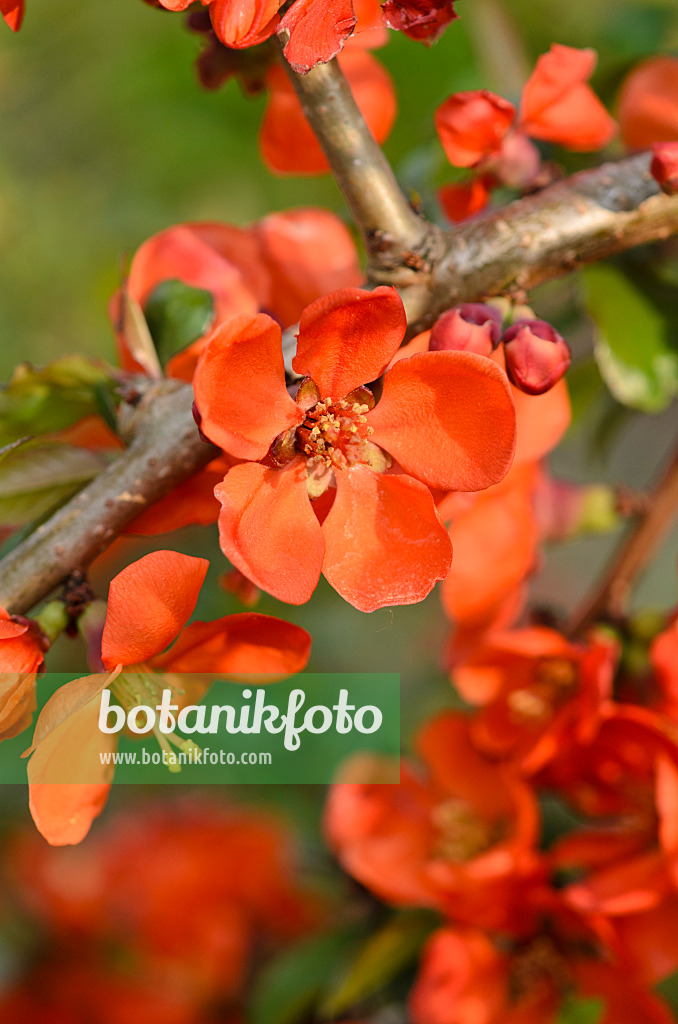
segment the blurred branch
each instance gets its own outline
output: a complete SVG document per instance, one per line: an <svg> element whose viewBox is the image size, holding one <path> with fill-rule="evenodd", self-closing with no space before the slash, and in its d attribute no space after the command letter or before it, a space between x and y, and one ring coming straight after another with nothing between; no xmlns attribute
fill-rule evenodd
<svg viewBox="0 0 678 1024"><path fill-rule="evenodd" d="M623 541L594 592L573 615L569 628L570 634L578 634L597 621L619 621L625 614L632 586L649 562L672 526L678 514L678 450L657 486L649 497L645 513Z"/></svg>
<svg viewBox="0 0 678 1024"><path fill-rule="evenodd" d="M390 165L366 124L344 75L336 60L318 65L305 75L297 74L283 57L283 63L306 116L327 159L365 242L368 254L370 276L384 283L406 286L422 271L430 272L433 261L442 254L441 231L416 213L399 187Z"/></svg>
<svg viewBox="0 0 678 1024"><path fill-rule="evenodd" d="M218 455L218 450L202 441L192 416L193 388L177 380L166 380L149 386L133 415L133 439L126 451L91 483L41 525L0 562L0 604L15 615L27 612L75 569L84 569L144 510L201 469Z"/></svg>
<svg viewBox="0 0 678 1024"><path fill-rule="evenodd" d="M463 301L474 301L504 292L525 290L591 262L599 261L638 245L663 239L678 231L678 198L663 195L649 172L649 153L641 154L577 174L507 206L464 223L449 234L447 251L428 278L404 294L412 334L431 325L444 310Z"/></svg>

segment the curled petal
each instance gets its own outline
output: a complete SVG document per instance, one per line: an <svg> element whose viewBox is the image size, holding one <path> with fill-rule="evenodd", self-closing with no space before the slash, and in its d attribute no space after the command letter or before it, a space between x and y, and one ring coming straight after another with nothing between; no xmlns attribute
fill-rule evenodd
<svg viewBox="0 0 678 1024"><path fill-rule="evenodd" d="M215 0L210 5L210 16L216 35L224 45L234 48L242 48L255 45L263 41L273 33L278 22L279 0L240 0L236 3L231 0Z"/></svg>
<svg viewBox="0 0 678 1024"><path fill-rule="evenodd" d="M403 475L377 474L365 467L359 465L337 473L337 497L323 525L326 549L323 572L328 581L346 600L361 611L369 612L384 606L416 603L424 599L438 580L445 578L450 570L452 551L449 537L436 510L429 490L417 481Z"/></svg>
<svg viewBox="0 0 678 1024"><path fill-rule="evenodd" d="M515 114L514 106L499 96L485 89L451 94L435 112L435 125L441 144L450 163L459 167L470 167L491 156L499 150L502 140L511 127Z"/></svg>
<svg viewBox="0 0 678 1024"><path fill-rule="evenodd" d="M382 286L372 291L357 289L343 289L321 298L307 307L301 317L297 350L293 365L296 372L312 377L323 397L343 398L358 386L371 382L380 376L397 350L404 336L407 322L403 303L395 288Z"/></svg>
<svg viewBox="0 0 678 1024"><path fill-rule="evenodd" d="M311 597L320 576L324 547L321 530L308 499L306 461L298 457L283 470L269 469L259 464L249 463L235 466L215 490L216 496L222 504L219 527L221 549L232 564L261 589L288 603L302 604Z"/></svg>
<svg viewBox="0 0 678 1024"><path fill-rule="evenodd" d="M297 0L284 14L277 34L287 33L288 41L284 47L284 55L297 73L304 74L318 63L325 63L338 54L343 47L345 41L352 32L357 21L351 0Z"/></svg>
<svg viewBox="0 0 678 1024"><path fill-rule="evenodd" d="M508 381L504 372L490 359L469 352L429 352L399 361L386 373L382 397L374 410L368 414L368 421L374 430L373 441L390 452L406 472L431 486L445 490L478 491L498 482L505 476L512 462L516 440L515 412Z"/></svg>
<svg viewBox="0 0 678 1024"><path fill-rule="evenodd" d="M134 665L143 662L164 650L177 635L193 611L209 564L207 560L165 550L149 553L125 568L110 583L107 614L102 639L102 662L108 669L120 665Z"/></svg>
<svg viewBox="0 0 678 1024"><path fill-rule="evenodd" d="M195 400L201 419L201 429L213 442L238 458L258 460L265 457L274 438L303 421L303 415L286 391L280 328L272 318L264 314L253 316L238 316L218 327L211 336L200 358L194 380Z"/></svg>
<svg viewBox="0 0 678 1024"><path fill-rule="evenodd" d="M253 613L233 614L211 622L192 622L182 633L179 639L168 652L153 661L153 667L174 672L199 672L241 676L252 674L263 675L273 680L301 671L307 663L312 639L305 630L293 624L270 616Z"/></svg>

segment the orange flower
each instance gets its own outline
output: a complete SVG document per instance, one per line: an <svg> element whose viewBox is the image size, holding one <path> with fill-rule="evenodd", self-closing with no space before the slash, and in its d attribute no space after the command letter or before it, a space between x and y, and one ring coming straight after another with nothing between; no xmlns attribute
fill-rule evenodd
<svg viewBox="0 0 678 1024"><path fill-rule="evenodd" d="M0 14L11 29L16 32L20 29L23 19L25 11L25 0L0 0Z"/></svg>
<svg viewBox="0 0 678 1024"><path fill-rule="evenodd" d="M575 741L584 742L596 733L601 714L610 695L617 654L616 646L602 634L593 637L586 647L575 646L554 630L534 627L502 633L492 633L453 667L453 680L464 699L481 707L472 724L473 741L488 755L515 760L524 772L533 773Z"/></svg>
<svg viewBox="0 0 678 1024"><path fill-rule="evenodd" d="M100 752L105 741L113 751L117 745L117 733L104 738L98 728L100 694L108 686L126 710L139 704L135 673L144 672L146 687L158 704L162 689L172 685L160 674L156 685L146 672L217 672L229 675L262 674L266 679L280 678L302 669L308 658L311 637L297 626L266 616L247 612L208 622L195 621L181 631L193 611L208 567L208 561L170 551L154 551L128 566L111 581L101 655L105 672L66 683L49 699L37 720L28 768L30 809L37 827L53 846L79 842L87 833L93 820L103 809L112 780L113 765L101 765ZM169 751L168 737L156 731L157 740ZM184 705L198 694L182 694ZM188 741L172 738L179 749ZM176 644L163 655L165 648L178 636ZM74 782L62 783L65 774Z"/></svg>
<svg viewBox="0 0 678 1024"><path fill-rule="evenodd" d="M0 605L0 740L10 738L18 734L30 724L36 706L35 687L36 674L43 665L45 647L38 638L29 621L20 617L12 616Z"/></svg>
<svg viewBox="0 0 678 1024"><path fill-rule="evenodd" d="M400 785L338 784L332 790L326 810L326 833L345 870L383 899L396 904L433 907L455 919L492 928L505 927L519 913L514 897L518 885L539 870L535 849L539 816L531 789L504 769L482 757L470 743L468 716L450 711L432 720L417 737L416 746L428 768L428 779L422 779L411 765L402 764Z"/></svg>
<svg viewBox="0 0 678 1024"><path fill-rule="evenodd" d="M395 289L382 287L370 292L348 289L332 293L307 307L301 318L294 370L307 376L293 401L285 386L280 329L268 316L239 317L215 331L202 356L193 384L203 432L237 458L252 460L232 468L216 492L223 506L219 521L221 548L232 563L260 588L287 602L301 604L311 597L321 572L342 596L360 610L371 611L384 605L417 603L450 571L450 542L428 488L478 490L502 478L510 465L514 444L514 414L506 377L491 360L466 352L427 353L398 361L386 374L379 403L364 384L379 378L401 343L406 328L405 310ZM312 500L324 496L334 501L316 514ZM387 472L394 459L401 471Z"/></svg>
<svg viewBox="0 0 678 1024"><path fill-rule="evenodd" d="M552 898L545 901L540 922L535 922L531 933L516 941L501 937L492 937L475 928L443 928L434 933L425 950L419 975L411 994L410 1007L415 1024L557 1024L565 999L572 994L584 999L595 998L603 1000L604 1008L599 1024L671 1024L673 1017L667 1006L644 987L637 977L625 970L624 962L614 949L613 936L594 926L592 921L575 917Z"/></svg>
<svg viewBox="0 0 678 1024"><path fill-rule="evenodd" d="M289 174L317 174L329 172L329 165L307 120L291 83L284 69L273 65L267 75L267 84L270 90L270 96L260 131L260 148L265 163L274 172ZM339 64L347 78L357 103L372 133L379 143L388 137L396 116L396 97L390 76L378 60L361 47L346 48L338 58Z"/></svg>
<svg viewBox="0 0 678 1024"><path fill-rule="evenodd" d="M657 56L640 63L625 79L620 92L618 104L618 116L622 138L626 145L634 149L649 148L654 142L670 142L678 140L678 58L666 56Z"/></svg>

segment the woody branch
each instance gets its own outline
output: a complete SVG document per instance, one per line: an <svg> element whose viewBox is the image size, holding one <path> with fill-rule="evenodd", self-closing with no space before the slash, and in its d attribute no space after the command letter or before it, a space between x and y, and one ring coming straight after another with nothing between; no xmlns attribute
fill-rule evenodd
<svg viewBox="0 0 678 1024"><path fill-rule="evenodd" d="M368 247L371 283L399 283L412 333L432 323L440 312L457 302L479 300L517 287L523 289L640 244L665 238L678 230L678 199L661 195L649 174L647 154L581 173L451 231L442 246L438 231L412 211L381 151L368 130L335 61L302 77L291 72L299 95ZM85 569L141 511L203 468L217 452L201 440L190 415L191 389L176 382L162 382L154 401L145 401L138 411L138 433L127 452L0 562L0 604L17 614L27 612L75 569ZM142 501L129 501L121 496L134 493Z"/></svg>

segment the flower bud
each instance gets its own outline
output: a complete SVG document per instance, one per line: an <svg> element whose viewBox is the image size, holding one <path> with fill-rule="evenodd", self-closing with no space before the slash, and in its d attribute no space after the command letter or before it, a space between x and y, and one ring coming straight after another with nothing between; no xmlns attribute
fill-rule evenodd
<svg viewBox="0 0 678 1024"><path fill-rule="evenodd" d="M488 305L477 303L465 303L448 310L437 320L432 329L429 344L429 351L467 351L488 357L497 345L501 336L502 317L498 310Z"/></svg>
<svg viewBox="0 0 678 1024"><path fill-rule="evenodd" d="M539 395L551 389L564 375L570 364L571 354L568 345L562 337L550 324L540 320L523 320L515 323L506 331L503 337L507 373L512 383L526 394Z"/></svg>
<svg viewBox="0 0 678 1024"><path fill-rule="evenodd" d="M678 141L670 142L655 143L652 148L653 156L650 168L652 174L664 193L671 195L678 194Z"/></svg>

